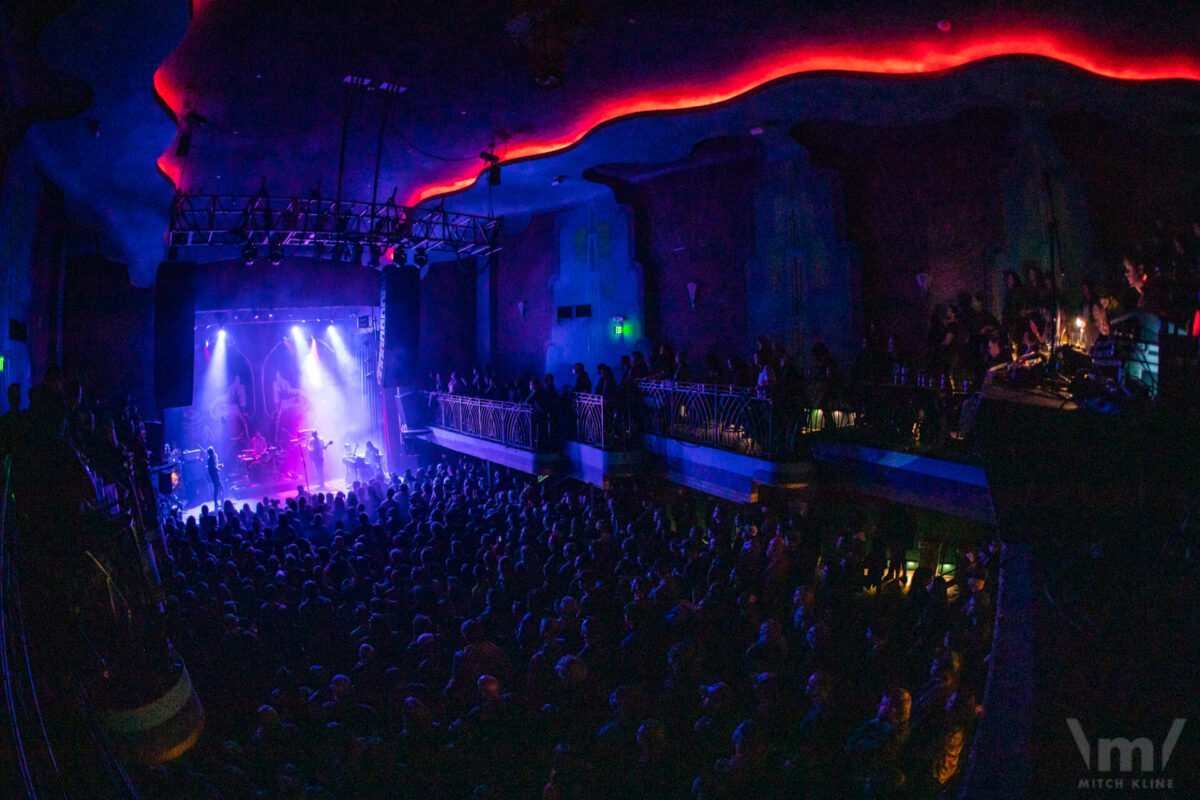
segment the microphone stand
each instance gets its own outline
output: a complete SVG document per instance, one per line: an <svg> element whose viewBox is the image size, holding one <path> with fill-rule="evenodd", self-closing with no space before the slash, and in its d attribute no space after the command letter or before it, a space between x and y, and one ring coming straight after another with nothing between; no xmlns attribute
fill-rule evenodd
<svg viewBox="0 0 1200 800"><path fill-rule="evenodd" d="M304 453L302 442L298 441L296 444L301 454L302 467L304 472L304 483L306 491L310 491L307 469L307 458Z"/></svg>

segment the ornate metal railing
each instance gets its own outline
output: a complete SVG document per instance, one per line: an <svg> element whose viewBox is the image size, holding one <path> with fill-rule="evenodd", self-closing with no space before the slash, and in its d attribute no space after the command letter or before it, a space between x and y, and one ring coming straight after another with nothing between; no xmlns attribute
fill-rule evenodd
<svg viewBox="0 0 1200 800"><path fill-rule="evenodd" d="M642 425L647 432L671 438L681 439L730 451L763 458L782 459L795 455L801 436L810 430L812 416L799 398L768 399L758 396L754 391L724 386L663 381L642 381L636 385L636 397Z"/></svg>
<svg viewBox="0 0 1200 800"><path fill-rule="evenodd" d="M632 441L632 430L629 403L619 398L606 398L600 395L577 393L573 397L574 437L576 441L606 449L629 449Z"/></svg>
<svg viewBox="0 0 1200 800"><path fill-rule="evenodd" d="M920 373L904 381L903 376L892 382L864 382L851 385L841 404L853 414L855 421L853 435L879 447L914 452L941 452L969 434L977 404L978 387L974 382Z"/></svg>
<svg viewBox="0 0 1200 800"><path fill-rule="evenodd" d="M525 404L437 393L429 393L433 422L437 427L496 442L512 447L533 451L543 450L549 443L549 415Z"/></svg>
<svg viewBox="0 0 1200 800"><path fill-rule="evenodd" d="M433 425L525 450L547 450L565 437L608 450L638 449L640 433L644 432L756 457L780 461L803 457L804 435L819 433L884 448L912 452L951 453L969 431L974 409L972 386L923 380L915 384L854 384L817 406L806 397L780 389L769 399L748 388L665 381L642 381L613 398L581 393L564 400L552 410L540 411L526 404L434 393L429 393Z"/></svg>

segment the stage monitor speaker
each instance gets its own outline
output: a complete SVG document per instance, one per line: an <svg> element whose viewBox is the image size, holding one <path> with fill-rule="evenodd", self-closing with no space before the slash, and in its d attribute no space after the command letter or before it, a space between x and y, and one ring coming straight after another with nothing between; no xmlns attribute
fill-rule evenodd
<svg viewBox="0 0 1200 800"><path fill-rule="evenodd" d="M194 339L195 319L195 262L176 262L164 261L159 265L154 292L154 375L155 398L158 409L189 406L193 403Z"/></svg>
<svg viewBox="0 0 1200 800"><path fill-rule="evenodd" d="M411 385L415 383L418 359L418 345L420 326L420 271L415 265L388 265L381 272L380 349L380 385L386 388Z"/></svg>

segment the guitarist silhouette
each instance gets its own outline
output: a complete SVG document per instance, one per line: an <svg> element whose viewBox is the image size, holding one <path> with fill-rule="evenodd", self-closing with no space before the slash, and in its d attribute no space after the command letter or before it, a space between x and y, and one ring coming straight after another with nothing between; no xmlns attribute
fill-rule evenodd
<svg viewBox="0 0 1200 800"><path fill-rule="evenodd" d="M314 429L307 445L314 470L317 487L324 489L325 486L324 473L324 451L334 443L331 439L329 442L323 442L320 438L317 431Z"/></svg>

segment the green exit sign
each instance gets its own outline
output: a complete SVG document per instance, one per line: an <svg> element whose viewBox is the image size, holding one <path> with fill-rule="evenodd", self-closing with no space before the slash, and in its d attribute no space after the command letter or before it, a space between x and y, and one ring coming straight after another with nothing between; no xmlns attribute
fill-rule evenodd
<svg viewBox="0 0 1200 800"><path fill-rule="evenodd" d="M0 356L0 372L3 372L5 368L5 356L1 355Z"/></svg>

